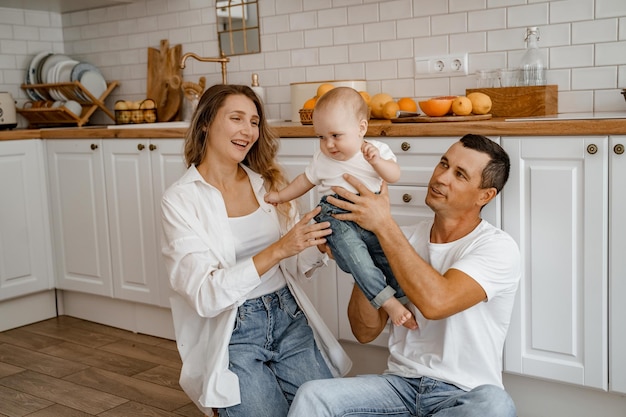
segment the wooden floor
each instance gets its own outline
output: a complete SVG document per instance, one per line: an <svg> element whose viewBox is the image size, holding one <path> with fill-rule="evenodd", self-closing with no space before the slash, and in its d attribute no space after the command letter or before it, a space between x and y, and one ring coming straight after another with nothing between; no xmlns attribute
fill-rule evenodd
<svg viewBox="0 0 626 417"><path fill-rule="evenodd" d="M73 417L92 416L115 417L150 416L203 416L177 384L181 363L174 341L134 333L66 316L62 316L0 333L0 416L18 417L49 417L54 416Z"/></svg>

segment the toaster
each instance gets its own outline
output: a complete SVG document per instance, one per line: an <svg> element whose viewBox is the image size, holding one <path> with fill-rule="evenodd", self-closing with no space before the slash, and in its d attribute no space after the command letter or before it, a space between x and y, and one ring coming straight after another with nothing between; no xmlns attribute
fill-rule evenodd
<svg viewBox="0 0 626 417"><path fill-rule="evenodd" d="M11 129L17 127L16 108L16 104L12 96L9 92L0 92L0 129Z"/></svg>

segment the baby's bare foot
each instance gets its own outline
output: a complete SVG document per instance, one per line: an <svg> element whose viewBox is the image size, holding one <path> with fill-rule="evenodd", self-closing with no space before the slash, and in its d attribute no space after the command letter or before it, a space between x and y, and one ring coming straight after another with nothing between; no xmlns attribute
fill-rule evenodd
<svg viewBox="0 0 626 417"><path fill-rule="evenodd" d="M402 325L410 329L417 329L417 323L414 318L411 312L399 301L396 298L392 297L386 301L382 304L382 308L387 312L393 324L397 326L401 326Z"/></svg>

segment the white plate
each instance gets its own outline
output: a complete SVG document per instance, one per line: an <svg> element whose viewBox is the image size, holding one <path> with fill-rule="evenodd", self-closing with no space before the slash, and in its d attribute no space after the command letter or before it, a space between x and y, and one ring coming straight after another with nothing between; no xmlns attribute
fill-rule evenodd
<svg viewBox="0 0 626 417"><path fill-rule="evenodd" d="M57 64L57 82L61 83L70 82L71 80L71 75L73 68L80 62L75 60L66 60L68 61L63 61Z"/></svg>
<svg viewBox="0 0 626 417"><path fill-rule="evenodd" d="M100 73L95 71L87 71L82 74L80 80L81 84L96 98L99 99L102 94L106 91L107 87L106 82Z"/></svg>
<svg viewBox="0 0 626 417"><path fill-rule="evenodd" d="M62 61L71 60L68 56L61 54L54 54L54 55L47 57L43 63L41 70L42 80L45 83L53 83L53 80L47 78L52 75L50 71L56 64Z"/></svg>
<svg viewBox="0 0 626 417"><path fill-rule="evenodd" d="M39 53L32 59L28 69L27 76L27 84L38 84L42 81L38 79L37 72L39 64L44 58L48 56L54 54L50 51L44 51Z"/></svg>

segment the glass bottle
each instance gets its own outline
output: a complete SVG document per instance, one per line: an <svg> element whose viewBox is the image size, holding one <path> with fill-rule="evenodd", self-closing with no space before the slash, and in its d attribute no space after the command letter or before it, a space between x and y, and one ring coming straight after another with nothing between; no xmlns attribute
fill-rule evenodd
<svg viewBox="0 0 626 417"><path fill-rule="evenodd" d="M546 85L546 66L538 46L539 32L537 27L530 27L527 28L525 40L527 43L527 50L522 57L520 66L521 72L520 81L520 85L526 86Z"/></svg>
<svg viewBox="0 0 626 417"><path fill-rule="evenodd" d="M252 76L251 88L257 95L261 100L261 102L265 103L265 92L263 87L259 85L258 73L253 73Z"/></svg>

